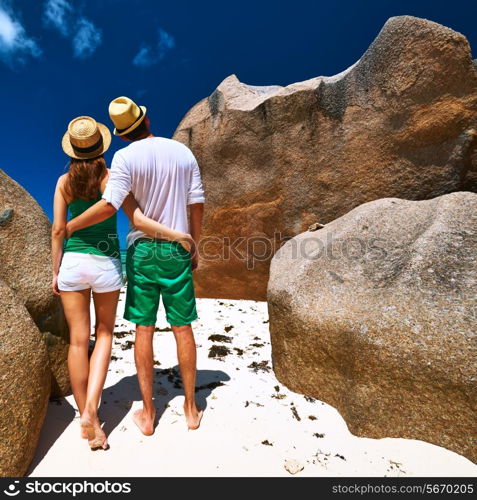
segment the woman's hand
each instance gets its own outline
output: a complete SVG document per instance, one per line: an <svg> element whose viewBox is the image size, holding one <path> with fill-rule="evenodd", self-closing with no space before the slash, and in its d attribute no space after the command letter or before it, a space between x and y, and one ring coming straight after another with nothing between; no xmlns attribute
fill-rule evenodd
<svg viewBox="0 0 477 500"><path fill-rule="evenodd" d="M189 252L193 255L195 254L195 242L191 235L187 233L181 233L179 231L175 239L177 241L182 245L185 250Z"/></svg>
<svg viewBox="0 0 477 500"><path fill-rule="evenodd" d="M191 254L191 262L192 270L197 269L199 262L199 257L197 247L194 239L191 234L178 232L177 235L174 235L174 240L179 242L183 247L187 251Z"/></svg>
<svg viewBox="0 0 477 500"><path fill-rule="evenodd" d="M60 292L58 288L58 275L56 274L54 274L52 279L52 283L51 286L52 290L55 295L60 295Z"/></svg>

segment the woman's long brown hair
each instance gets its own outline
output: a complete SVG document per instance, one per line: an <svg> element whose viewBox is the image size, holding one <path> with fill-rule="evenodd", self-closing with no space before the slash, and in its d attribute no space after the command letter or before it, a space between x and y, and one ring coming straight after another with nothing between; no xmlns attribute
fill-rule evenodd
<svg viewBox="0 0 477 500"><path fill-rule="evenodd" d="M103 155L96 158L84 160L71 159L68 174L65 185L65 191L68 197L72 200L80 199L85 200L92 200L97 198L101 187L101 182L107 173L107 167Z"/></svg>

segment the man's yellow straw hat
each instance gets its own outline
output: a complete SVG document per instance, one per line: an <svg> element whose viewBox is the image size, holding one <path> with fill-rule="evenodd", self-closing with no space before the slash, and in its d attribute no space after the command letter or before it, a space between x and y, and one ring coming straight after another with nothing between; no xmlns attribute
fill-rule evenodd
<svg viewBox="0 0 477 500"><path fill-rule="evenodd" d="M145 118L147 110L145 106L139 106L129 98L124 96L114 99L109 106L109 115L115 126L114 133L115 135L120 136L127 134L131 132L140 125L140 124Z"/></svg>

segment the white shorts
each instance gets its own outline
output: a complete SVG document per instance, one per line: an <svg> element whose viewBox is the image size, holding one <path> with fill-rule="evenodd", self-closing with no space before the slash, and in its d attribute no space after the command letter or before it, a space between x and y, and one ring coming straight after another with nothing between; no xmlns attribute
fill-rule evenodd
<svg viewBox="0 0 477 500"><path fill-rule="evenodd" d="M60 291L77 291L91 288L94 293L104 293L114 291L120 289L123 284L122 268L120 259L106 256L74 252L66 252L63 256L58 277L58 287Z"/></svg>

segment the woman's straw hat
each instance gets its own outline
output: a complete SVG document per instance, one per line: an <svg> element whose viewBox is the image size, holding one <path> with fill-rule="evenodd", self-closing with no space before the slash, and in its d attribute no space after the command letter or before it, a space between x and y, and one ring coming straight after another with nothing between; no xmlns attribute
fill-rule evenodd
<svg viewBox="0 0 477 500"><path fill-rule="evenodd" d="M146 115L147 110L145 106L139 106L129 98L124 96L114 99L109 106L109 111L110 117L115 126L114 135L121 136L129 133L139 126L144 119Z"/></svg>
<svg viewBox="0 0 477 500"><path fill-rule="evenodd" d="M95 158L105 153L111 144L111 134L108 128L104 125L95 121L93 118L86 116L81 116L74 119L69 123L67 132L64 135L62 141L62 147L65 153L72 158L79 159L90 159Z"/></svg>

